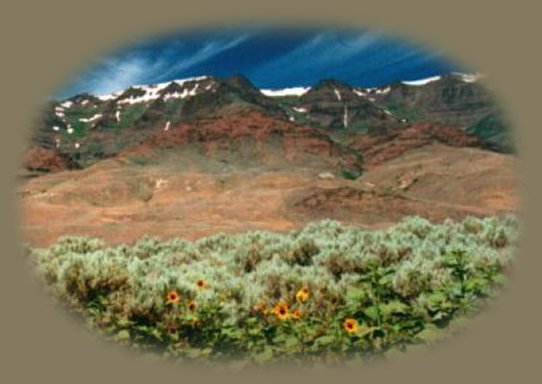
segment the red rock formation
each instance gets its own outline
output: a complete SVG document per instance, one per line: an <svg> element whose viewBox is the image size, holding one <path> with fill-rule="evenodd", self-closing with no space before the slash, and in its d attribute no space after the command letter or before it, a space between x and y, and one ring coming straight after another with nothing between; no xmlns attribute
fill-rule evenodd
<svg viewBox="0 0 542 384"><path fill-rule="evenodd" d="M74 168L74 164L67 156L63 155L56 151L39 147L32 147L25 152L23 162L24 167L30 170L37 171L55 172Z"/></svg>
<svg viewBox="0 0 542 384"><path fill-rule="evenodd" d="M399 156L410 149L421 147L433 143L439 143L455 147L477 147L481 145L479 139L456 128L443 126L429 122L422 122L410 126L406 128L392 130L385 133L364 135L357 136L352 143L352 147L362 152L365 160L365 167L371 168Z"/></svg>

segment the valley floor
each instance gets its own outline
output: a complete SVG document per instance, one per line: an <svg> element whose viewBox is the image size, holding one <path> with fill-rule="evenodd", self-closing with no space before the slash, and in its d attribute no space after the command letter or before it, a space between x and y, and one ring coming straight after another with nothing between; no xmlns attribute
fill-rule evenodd
<svg viewBox="0 0 542 384"><path fill-rule="evenodd" d="M395 223L405 216L418 215L433 221L441 221L447 218L459 219L468 215L486 216L517 211L518 206L517 159L512 156L471 148L459 148L433 144L407 151L400 156L368 170L358 180L348 180L338 175L333 176L320 169L302 168L266 170L257 167L223 172L211 172L189 167L179 170L174 161L162 163L138 164L121 157L103 161L84 170L60 172L27 179L21 183L19 190L23 239L36 246L48 246L64 235L82 235L101 238L110 244L131 243L146 234L162 238L180 237L193 240L219 232L237 233L258 229L285 231L299 228L311 221L330 218L368 228L383 228Z"/></svg>

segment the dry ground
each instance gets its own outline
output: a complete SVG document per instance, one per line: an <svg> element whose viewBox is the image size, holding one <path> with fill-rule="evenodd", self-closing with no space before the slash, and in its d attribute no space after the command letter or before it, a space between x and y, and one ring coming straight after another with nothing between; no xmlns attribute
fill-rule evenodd
<svg viewBox="0 0 542 384"><path fill-rule="evenodd" d="M322 171L315 168L284 168L263 170L258 167L207 172L197 167L179 167L175 159L144 165L134 163L125 158L105 160L84 170L60 172L24 180L19 187L22 234L24 240L38 246L50 245L61 235L84 235L102 238L111 244L130 243L147 234L161 238L182 237L192 240L218 232L235 233L258 229L285 231L298 228L308 221L329 218L371 228L381 228L396 222L406 215L421 215L436 221L468 215L482 216L516 211L518 203L517 180L517 160L512 156L471 148L460 148L433 144L409 151L368 171L358 181L347 180L338 176L332 179L322 179L319 175Z"/></svg>

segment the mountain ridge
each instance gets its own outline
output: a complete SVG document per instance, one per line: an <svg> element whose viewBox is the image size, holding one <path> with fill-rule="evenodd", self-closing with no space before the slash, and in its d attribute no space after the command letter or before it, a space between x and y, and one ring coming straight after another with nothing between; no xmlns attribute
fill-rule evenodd
<svg viewBox="0 0 542 384"><path fill-rule="evenodd" d="M297 87L270 92L258 88L242 75L221 78L202 76L149 85L135 85L111 94L98 96L85 93L48 104L32 136L30 148L40 148L57 153L82 167L118 154L125 148L135 145L158 131L167 131L181 123L197 124L199 120L224 116L242 111L258 111L277 120L325 130L333 141L335 136L373 135L391 137L388 133L420 123L427 122L461 131L478 139L480 147L495 151L512 152L511 138L506 134L507 126L499 119L487 117L499 113L490 91L478 82L478 78L473 75L452 73L423 80L400 82L381 87L363 88L351 85L336 79L323 79L311 87ZM32 164L31 156L26 169L40 168Z"/></svg>

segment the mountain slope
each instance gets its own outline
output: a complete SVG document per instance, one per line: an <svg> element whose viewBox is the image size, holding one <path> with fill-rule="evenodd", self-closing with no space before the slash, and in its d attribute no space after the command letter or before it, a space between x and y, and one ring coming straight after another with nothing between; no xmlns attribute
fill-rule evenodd
<svg viewBox="0 0 542 384"><path fill-rule="evenodd" d="M490 91L479 82L457 74L449 74L430 79L425 82L397 82L370 95L375 101L383 104L393 112L411 121L432 121L464 129L490 112L495 110L497 105Z"/></svg>
<svg viewBox="0 0 542 384"><path fill-rule="evenodd" d="M515 151L514 141L510 130L501 112L498 111L490 113L466 128L466 132L477 137L482 138L485 148L506 153L511 153Z"/></svg>
<svg viewBox="0 0 542 384"><path fill-rule="evenodd" d="M47 105L33 134L27 155L29 165L38 147L56 153L65 160L41 169L45 171L58 171L64 163L84 167L120 153L126 148L136 145L155 133L183 123L197 124L198 121L210 118L217 119L224 115L243 109L252 110L281 121L297 123L301 126L325 129L335 138L340 137L343 144L356 140L359 134L379 135L379 141L386 137L392 141L393 133L419 122L431 122L453 129L462 130L478 138L482 147L492 150L510 152L512 148L508 127L500 117L490 92L474 78L456 74L451 74L421 81L400 82L383 87L361 88L330 79L321 81L314 86L279 90L260 90L242 76L221 79L205 76L152 85L133 86L125 90L102 96L83 94L61 101L53 101Z"/></svg>
<svg viewBox="0 0 542 384"><path fill-rule="evenodd" d="M219 115L172 125L167 129L156 131L136 145L120 153L122 156L144 154L163 156L167 152L174 153L176 158L185 156L193 167L210 172L216 162L221 162L223 169L236 170L258 167L262 169L275 169L300 167L310 169L326 170L339 174L344 171L358 175L363 171L363 159L358 151L333 141L325 130L319 129L290 122L271 116L263 111L251 106L237 105L222 110Z"/></svg>
<svg viewBox="0 0 542 384"><path fill-rule="evenodd" d="M287 102L291 108L294 119L312 125L325 128L347 130L355 132L368 132L400 125L404 122L385 108L370 100L355 93L353 87L337 80L327 79L320 82L305 93L295 99L290 98Z"/></svg>

